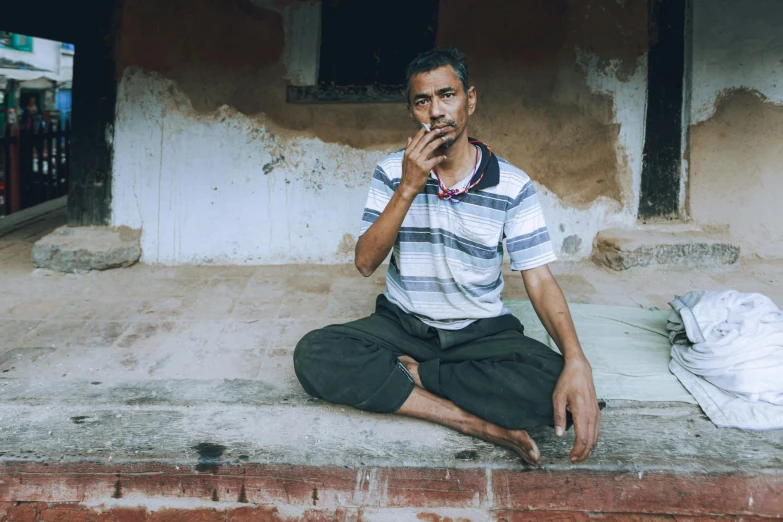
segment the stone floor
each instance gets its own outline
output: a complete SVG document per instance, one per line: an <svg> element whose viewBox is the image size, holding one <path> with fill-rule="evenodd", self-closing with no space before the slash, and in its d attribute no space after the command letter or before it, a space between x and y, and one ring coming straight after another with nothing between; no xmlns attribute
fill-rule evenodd
<svg viewBox="0 0 783 522"><path fill-rule="evenodd" d="M300 389L293 374L291 353L299 337L314 328L367 315L383 285L382 273L362 279L352 266L170 267L137 265L127 269L79 274L63 274L31 269L30 254L33 242L64 222L64 210L56 210L21 226L0 228L0 466L0 480L0 501L25 500L119 504L120 472L147 476L154 465L156 474L178 477L172 482L138 485L137 496L203 498L207 503L225 500L206 485L183 486L181 465L197 474L205 470L225 481L217 467L233 461L267 478L269 466L315 466L353 470L332 484L323 478L320 502L328 507L368 502L381 507L400 506L389 491L391 480L362 489L385 469L472 470L478 474L476 490L441 505L467 509L515 506L511 493L492 493L519 478L492 478L492 473L522 468L511 453L426 423L396 417L362 414L313 402ZM615 404L606 408L601 443L587 462L575 467L566 460L572 439L556 440L547 430L535 435L543 452L545 471L578 470L594 473L630 473L641 481L643 473L736 473L774 477L775 483L759 483L767 498L734 487L738 502L755 508L724 507L715 512L772 516L783 512L783 434L716 430L696 407L680 404ZM662 309L673 295L700 289L732 289L763 293L783 304L783 262L744 259L740 271L720 273L646 269L615 272L586 263L553 265L553 269L569 301ZM253 492L249 483L223 485L242 502L272 503L297 496L286 486L273 495L266 485ZM74 465L89 483L40 478L53 462ZM508 272L505 298L525 298L520 275ZM575 511L601 511L599 504L574 499L556 508ZM700 513L689 508L656 511L650 506L646 513ZM611 490L621 504L631 491ZM549 509L560 500L549 499L538 507ZM715 500L694 490L701 503ZM98 472L94 466L127 466ZM304 502L319 496L306 488ZM663 492L649 502L665 504ZM201 450L221 447L215 456Z"/></svg>
<svg viewBox="0 0 783 522"><path fill-rule="evenodd" d="M290 354L297 340L309 330L332 323L347 321L371 313L376 295L383 290L383 269L365 280L352 266L294 265L250 267L161 267L138 265L128 269L80 274L64 274L31 269L29 255L34 241L63 222L63 210L0 237L0 371L4 377L49 381L53 379L87 379L109 381L128 379L273 379L292 383ZM666 308L669 298L696 289L735 289L766 294L783 304L783 285L774 283L783 279L783 264L746 259L740 272L706 273L646 270L615 272L586 263L553 265L553 270L570 302ZM518 274L506 272L505 299L525 299L524 287Z"/></svg>

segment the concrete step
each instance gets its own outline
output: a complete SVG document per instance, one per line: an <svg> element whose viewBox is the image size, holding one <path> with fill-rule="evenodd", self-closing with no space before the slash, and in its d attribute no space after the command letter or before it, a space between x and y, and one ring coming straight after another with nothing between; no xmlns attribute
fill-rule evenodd
<svg viewBox="0 0 783 522"><path fill-rule="evenodd" d="M697 516L709 514L779 517L783 512L783 433L717 429L696 406L686 404L609 401L603 415L600 443L586 462L572 465L567 458L575 437L572 429L560 440L547 427L530 431L545 458L541 469L527 468L514 453L430 423L397 416L371 414L315 401L293 387L255 381L168 380L101 383L83 380L37 382L0 378L0 509L21 502L71 503L85 508L154 510L172 509L172 517L153 520L226 520L226 515L206 515L214 510L243 513L241 520L446 520L531 520L524 512L549 512L543 519L568 520L556 513L638 513ZM99 520L87 512L83 516L58 520ZM121 520L147 520L143 514Z"/></svg>
<svg viewBox="0 0 783 522"><path fill-rule="evenodd" d="M702 231L695 227L686 225L648 226L633 229L611 229L599 232L594 241L592 256L594 262L618 271L638 267L652 266L671 267L684 267L710 271L721 271L737 269L740 264L740 247L732 244L721 234Z"/></svg>

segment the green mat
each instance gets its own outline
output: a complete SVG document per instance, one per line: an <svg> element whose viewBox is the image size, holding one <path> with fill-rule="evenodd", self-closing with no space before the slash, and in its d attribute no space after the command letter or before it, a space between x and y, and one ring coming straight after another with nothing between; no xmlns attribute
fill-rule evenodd
<svg viewBox="0 0 783 522"><path fill-rule="evenodd" d="M569 303L577 333L584 351L591 364L598 398L643 401L676 401L696 404L697 402L668 369L671 347L666 328L668 312L656 309L647 310L634 308ZM513 300L505 301L506 305L523 324L527 335L542 342L557 351L556 346L545 330L529 301Z"/></svg>

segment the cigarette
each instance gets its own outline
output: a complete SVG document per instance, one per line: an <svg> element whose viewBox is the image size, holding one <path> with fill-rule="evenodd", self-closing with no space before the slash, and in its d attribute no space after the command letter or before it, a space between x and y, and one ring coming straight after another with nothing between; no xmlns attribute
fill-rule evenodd
<svg viewBox="0 0 783 522"><path fill-rule="evenodd" d="M429 125L425 123L421 123L421 124L425 129L428 133L431 130Z"/></svg>

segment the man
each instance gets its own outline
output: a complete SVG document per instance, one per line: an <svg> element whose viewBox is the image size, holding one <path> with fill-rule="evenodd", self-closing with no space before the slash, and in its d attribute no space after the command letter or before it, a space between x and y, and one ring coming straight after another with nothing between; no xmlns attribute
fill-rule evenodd
<svg viewBox="0 0 783 522"><path fill-rule="evenodd" d="M25 106L20 124L21 128L27 130L37 131L41 121L41 115L38 109L36 97L34 95L30 95L27 100L27 104Z"/></svg>
<svg viewBox="0 0 783 522"><path fill-rule="evenodd" d="M294 355L296 375L306 391L316 398L368 411L401 414L428 420L516 451L524 461L537 467L542 462L539 450L525 429L552 424L560 437L572 417L577 437L570 455L572 463L585 460L598 438L600 415L589 364L580 347L566 301L547 264L555 258L533 184L522 171L496 156L487 145L467 137L467 124L476 107L477 91L469 83L465 57L454 48L439 48L420 55L407 68L408 111L419 129L404 149L382 159L374 172L354 261L361 274L369 277L392 251L385 293L377 298L376 312L367 318L310 332L299 342ZM501 271L504 236L513 269L521 271L528 295L539 317L563 355L523 335L523 326L504 306L500 296L503 286Z"/></svg>

